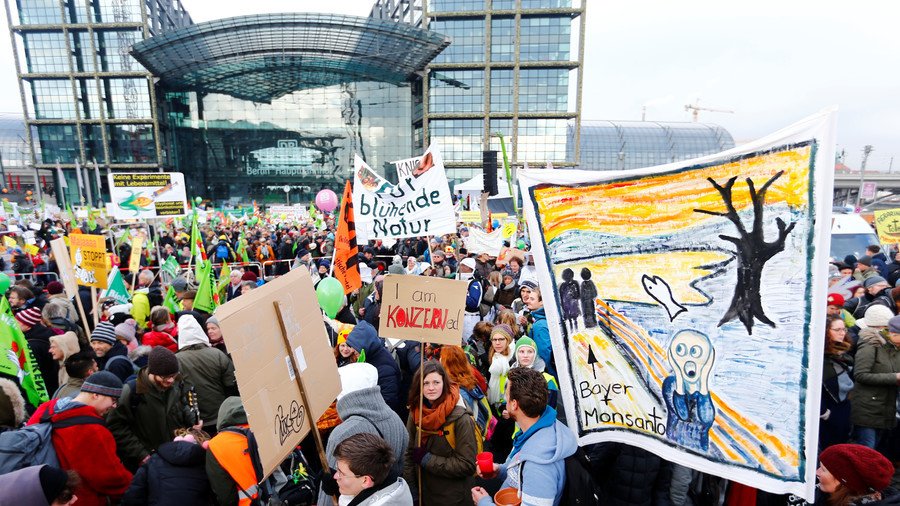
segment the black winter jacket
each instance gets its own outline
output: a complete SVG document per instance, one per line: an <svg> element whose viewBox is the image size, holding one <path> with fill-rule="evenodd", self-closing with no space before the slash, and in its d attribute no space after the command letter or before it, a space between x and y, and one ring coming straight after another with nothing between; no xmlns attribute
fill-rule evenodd
<svg viewBox="0 0 900 506"><path fill-rule="evenodd" d="M213 504L212 493L205 469L206 451L199 445L183 441L173 441L162 444L148 462L139 468L130 487L121 501L124 506L140 505L196 505L200 506Z"/></svg>
<svg viewBox="0 0 900 506"><path fill-rule="evenodd" d="M594 468L594 475L605 477L599 481L606 500L604 504L608 506L649 506L654 503L655 486L662 464L661 458L643 449L619 443L603 443L591 448L588 454Z"/></svg>

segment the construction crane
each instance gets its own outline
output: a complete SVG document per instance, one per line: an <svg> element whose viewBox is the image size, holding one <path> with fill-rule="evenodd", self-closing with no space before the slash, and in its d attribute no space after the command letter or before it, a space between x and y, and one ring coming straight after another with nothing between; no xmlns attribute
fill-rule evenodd
<svg viewBox="0 0 900 506"><path fill-rule="evenodd" d="M725 113L729 113L733 114L735 112L733 110L712 108L706 107L701 107L699 104L700 100L698 97L693 104L688 104L684 106L685 111L691 112L693 122L698 122L699 117L699 113L701 110L703 111Z"/></svg>

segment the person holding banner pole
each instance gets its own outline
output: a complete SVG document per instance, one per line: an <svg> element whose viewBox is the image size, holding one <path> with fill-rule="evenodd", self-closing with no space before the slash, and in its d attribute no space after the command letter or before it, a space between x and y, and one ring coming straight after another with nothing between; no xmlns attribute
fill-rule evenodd
<svg viewBox="0 0 900 506"><path fill-rule="evenodd" d="M470 493L476 468L475 462L479 448L474 419L461 398L458 385L453 383L439 362L430 360L422 365L413 380L409 398L410 416L407 424L411 442L415 438L417 445L409 448L406 455L405 476L408 483L412 482L414 468L421 475L421 483L419 489L421 500L419 505L470 505Z"/></svg>

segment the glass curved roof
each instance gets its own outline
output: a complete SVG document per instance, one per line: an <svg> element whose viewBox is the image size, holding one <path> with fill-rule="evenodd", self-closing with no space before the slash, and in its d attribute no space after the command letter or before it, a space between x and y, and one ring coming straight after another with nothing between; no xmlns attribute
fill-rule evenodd
<svg viewBox="0 0 900 506"><path fill-rule="evenodd" d="M242 16L199 23L135 43L130 53L169 89L220 93L256 102L266 103L294 91L357 81L376 81L400 84L408 80L414 72L421 70L451 42L448 36L406 24L371 18L328 14L285 13Z"/></svg>
<svg viewBox="0 0 900 506"><path fill-rule="evenodd" d="M735 143L730 133L722 127L714 124L679 122L599 121L582 121L580 135L580 168L585 169L604 170L627 169L646 167L683 160L720 152L734 147ZM568 148L572 148L573 134L570 130Z"/></svg>

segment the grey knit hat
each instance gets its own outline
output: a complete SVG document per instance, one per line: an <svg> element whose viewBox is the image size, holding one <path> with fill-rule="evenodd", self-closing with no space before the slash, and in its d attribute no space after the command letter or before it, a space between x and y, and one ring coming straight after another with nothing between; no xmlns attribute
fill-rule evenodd
<svg viewBox="0 0 900 506"><path fill-rule="evenodd" d="M98 324L91 335L90 340L104 342L113 345L116 343L115 327L110 323L105 321Z"/></svg>
<svg viewBox="0 0 900 506"><path fill-rule="evenodd" d="M81 387L81 392L85 392L94 393L111 397L118 398L122 395L123 383L115 374L108 371L101 371L90 375L84 382Z"/></svg>

